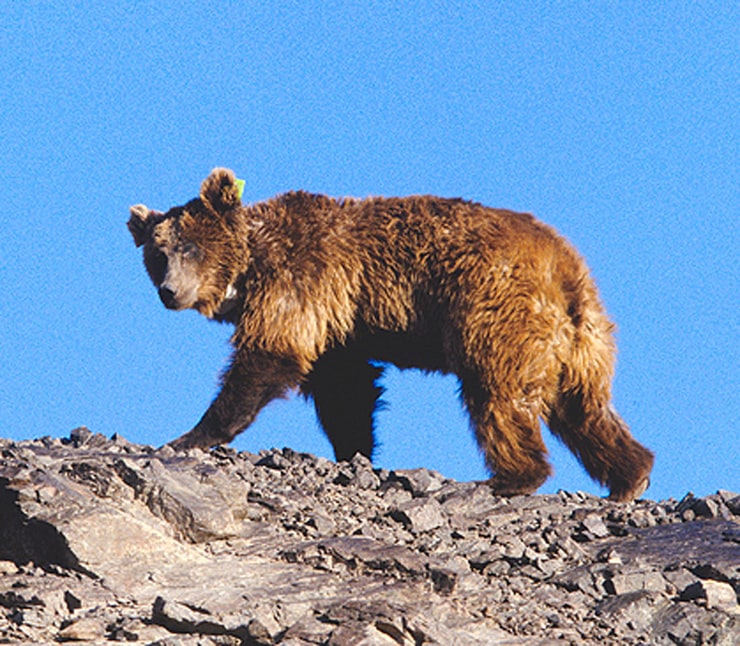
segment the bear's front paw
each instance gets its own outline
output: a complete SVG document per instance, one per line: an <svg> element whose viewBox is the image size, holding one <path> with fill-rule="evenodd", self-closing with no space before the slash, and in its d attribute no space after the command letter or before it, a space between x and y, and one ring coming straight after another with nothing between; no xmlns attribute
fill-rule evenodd
<svg viewBox="0 0 740 646"><path fill-rule="evenodd" d="M205 434L193 430L167 444L176 451L180 451L194 448L198 448L206 450L223 443Z"/></svg>

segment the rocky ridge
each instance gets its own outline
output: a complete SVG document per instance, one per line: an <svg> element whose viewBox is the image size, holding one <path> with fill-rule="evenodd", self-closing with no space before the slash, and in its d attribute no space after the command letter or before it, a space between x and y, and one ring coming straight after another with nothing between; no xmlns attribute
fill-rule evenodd
<svg viewBox="0 0 740 646"><path fill-rule="evenodd" d="M379 471L360 455L344 464L285 449L251 454L226 448L181 453L132 444L120 437L109 439L80 427L67 438L14 442L0 439L0 643L127 642L154 644L598 644L740 644L740 495L722 490L709 497L621 504L581 493L496 498L484 483L455 482L427 469Z"/></svg>

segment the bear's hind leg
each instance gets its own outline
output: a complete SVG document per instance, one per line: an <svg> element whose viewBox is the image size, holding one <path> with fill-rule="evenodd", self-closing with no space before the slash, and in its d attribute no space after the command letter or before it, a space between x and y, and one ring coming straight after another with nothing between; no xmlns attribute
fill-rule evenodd
<svg viewBox="0 0 740 646"><path fill-rule="evenodd" d="M610 404L602 402L584 403L584 396L579 393L562 394L559 402L553 409L548 421L548 426L553 433L559 436L580 461L593 479L610 489L610 499L621 501L630 501L642 495L649 485L649 478L654 458L652 453L633 438L627 426Z"/></svg>
<svg viewBox="0 0 740 646"><path fill-rule="evenodd" d="M543 442L539 426L538 411L524 403L524 399L504 399L499 396L486 393L476 386L468 387L463 383L463 398L475 429L477 439L492 475L489 483L496 494L508 496L535 492L551 474L552 470L546 458L547 450Z"/></svg>
<svg viewBox="0 0 740 646"><path fill-rule="evenodd" d="M382 373L382 368L369 364L366 358L344 348L330 351L318 359L301 388L303 394L313 398L317 416L334 449L337 461L350 460L358 452L371 459L375 444L373 414L383 389L375 383Z"/></svg>

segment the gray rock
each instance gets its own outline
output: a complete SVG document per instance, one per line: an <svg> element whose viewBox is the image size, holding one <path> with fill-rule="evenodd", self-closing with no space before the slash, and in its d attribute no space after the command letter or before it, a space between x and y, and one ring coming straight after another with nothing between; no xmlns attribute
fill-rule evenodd
<svg viewBox="0 0 740 646"><path fill-rule="evenodd" d="M446 525L447 521L440 504L433 498L426 498L422 499L414 499L402 503L390 510L390 514L393 519L403 524L405 528L417 534L430 531Z"/></svg>
<svg viewBox="0 0 740 646"><path fill-rule="evenodd" d="M740 606L738 605L736 592L731 585L725 582L708 579L697 581L689 585L681 592L680 600L705 600L708 608L723 610L735 615L740 614Z"/></svg>
<svg viewBox="0 0 740 646"><path fill-rule="evenodd" d="M596 538L603 538L609 536L610 533L604 521L600 515L595 513L591 513L582 522L582 527L584 531L591 539Z"/></svg>
<svg viewBox="0 0 740 646"><path fill-rule="evenodd" d="M740 620L724 613L713 612L693 603L677 603L670 604L656 613L651 626L650 634L661 637L659 642L656 638L657 643L672 644L678 644L682 646L691 646L697 644L716 644L724 646L735 646L740 632Z"/></svg>
<svg viewBox="0 0 740 646"><path fill-rule="evenodd" d="M635 571L615 574L608 577L604 584L604 588L609 594L622 595L629 593L641 591L653 591L662 592L666 590L667 586L667 582L659 572L653 570L641 571Z"/></svg>
<svg viewBox="0 0 740 646"><path fill-rule="evenodd" d="M434 471L419 468L419 469L394 470L389 477L391 481L396 481L415 496L421 496L439 490L445 482L444 476Z"/></svg>
<svg viewBox="0 0 740 646"><path fill-rule="evenodd" d="M737 596L740 591L740 495L725 490L704 498L618 504L582 492L500 498L484 483L457 483L425 469L377 471L363 455L341 464L286 449L241 454L227 447L181 452L135 445L118 436L110 439L81 427L64 440L50 438L16 443L0 439L0 643L129 642L156 644L370 644L729 643L740 633Z"/></svg>
<svg viewBox="0 0 740 646"><path fill-rule="evenodd" d="M619 632L626 636L632 633L650 633L655 615L669 605L668 597L646 590L642 589L618 594L599 603L596 607L596 614L608 621L616 623L620 626Z"/></svg>

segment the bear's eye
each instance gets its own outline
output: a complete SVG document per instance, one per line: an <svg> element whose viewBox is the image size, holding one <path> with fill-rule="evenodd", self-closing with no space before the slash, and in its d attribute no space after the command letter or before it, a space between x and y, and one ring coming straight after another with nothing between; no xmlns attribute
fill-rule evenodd
<svg viewBox="0 0 740 646"><path fill-rule="evenodd" d="M185 242L182 247L181 251L183 256L188 259L196 260L200 257L201 253L200 249L195 243L191 242Z"/></svg>
<svg viewBox="0 0 740 646"><path fill-rule="evenodd" d="M168 260L166 254L156 248L147 255L146 266L154 283L158 285L164 280L167 270L167 266Z"/></svg>

